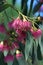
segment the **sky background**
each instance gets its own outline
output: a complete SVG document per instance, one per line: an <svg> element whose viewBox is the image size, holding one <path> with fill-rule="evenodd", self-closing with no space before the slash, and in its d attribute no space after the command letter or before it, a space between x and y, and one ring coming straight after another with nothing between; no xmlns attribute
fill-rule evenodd
<svg viewBox="0 0 43 65"><path fill-rule="evenodd" d="M19 6L20 9L21 6L21 0L16 0L16 6ZM34 0L33 7L33 9L35 5L37 5L39 0ZM30 5L31 0L28 0L27 4L28 8L29 11ZM42 16L43 18L43 10L41 13L40 11L40 16ZM36 12L35 16L38 16L39 12ZM42 6L43 6L43 5L42 4Z"/></svg>

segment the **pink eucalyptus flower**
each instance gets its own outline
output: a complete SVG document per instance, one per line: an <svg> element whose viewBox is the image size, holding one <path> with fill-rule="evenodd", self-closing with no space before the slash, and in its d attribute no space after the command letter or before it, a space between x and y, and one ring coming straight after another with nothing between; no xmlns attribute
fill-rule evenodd
<svg viewBox="0 0 43 65"><path fill-rule="evenodd" d="M23 36L18 36L17 40L21 42L22 41L26 38L26 34L25 36L21 37Z"/></svg>
<svg viewBox="0 0 43 65"><path fill-rule="evenodd" d="M4 41L3 52L5 50L9 50L8 42L9 41L5 40Z"/></svg>
<svg viewBox="0 0 43 65"><path fill-rule="evenodd" d="M10 52L13 56L14 54L17 48L18 50L19 48L19 46L17 42L13 42L11 47L10 48Z"/></svg>
<svg viewBox="0 0 43 65"><path fill-rule="evenodd" d="M7 62L14 61L14 55L6 55L8 56L4 57L4 61Z"/></svg>
<svg viewBox="0 0 43 65"><path fill-rule="evenodd" d="M4 56L6 56L7 55L9 50L6 44L5 46L3 41L2 43L1 41L0 46L0 51L3 52Z"/></svg>
<svg viewBox="0 0 43 65"><path fill-rule="evenodd" d="M8 24L8 28L11 29L12 29L12 23L14 22L9 22Z"/></svg>
<svg viewBox="0 0 43 65"><path fill-rule="evenodd" d="M17 35L19 35L20 36L22 32L22 30L18 30L20 29L16 30Z"/></svg>
<svg viewBox="0 0 43 65"><path fill-rule="evenodd" d="M17 39L20 41L21 41L26 38L26 32L18 30L16 32L18 35Z"/></svg>
<svg viewBox="0 0 43 65"><path fill-rule="evenodd" d="M21 40L22 44L24 44L25 46L26 40L22 40L22 42Z"/></svg>
<svg viewBox="0 0 43 65"><path fill-rule="evenodd" d="M10 22L8 22L8 28L11 29L12 29L12 25L15 19L14 19Z"/></svg>
<svg viewBox="0 0 43 65"><path fill-rule="evenodd" d="M32 26L30 22L26 21L23 21L23 27L24 31L28 31L31 27Z"/></svg>
<svg viewBox="0 0 43 65"><path fill-rule="evenodd" d="M20 29L22 29L22 20L18 19L15 19L12 25L12 26L15 30Z"/></svg>
<svg viewBox="0 0 43 65"><path fill-rule="evenodd" d="M30 22L26 21L23 21L19 19L15 19L12 25L12 26L15 30L19 30L18 29L22 31L28 31L31 27L32 26Z"/></svg>
<svg viewBox="0 0 43 65"><path fill-rule="evenodd" d="M1 33L5 33L6 31L5 27L3 26L5 25L0 24L0 31Z"/></svg>
<svg viewBox="0 0 43 65"><path fill-rule="evenodd" d="M4 43L5 45L3 47L3 51L6 50L10 51L8 50L14 50L15 48L19 48L19 46L17 42L15 42L11 43L11 47L10 44L9 46L7 40L5 40Z"/></svg>
<svg viewBox="0 0 43 65"><path fill-rule="evenodd" d="M9 46L5 45L3 47L3 51L2 51L5 57L6 55L7 57L9 50Z"/></svg>
<svg viewBox="0 0 43 65"><path fill-rule="evenodd" d="M5 45L1 44L2 43L4 42L0 42L0 50L2 53L3 50L3 46Z"/></svg>
<svg viewBox="0 0 43 65"><path fill-rule="evenodd" d="M19 44L17 42L13 42L12 47L13 49L13 47L18 49L19 48Z"/></svg>
<svg viewBox="0 0 43 65"><path fill-rule="evenodd" d="M10 50L15 50L13 49L18 48L18 43L15 42L14 41L10 47L9 46Z"/></svg>
<svg viewBox="0 0 43 65"><path fill-rule="evenodd" d="M20 53L18 54L16 54L16 58L18 59L24 55Z"/></svg>
<svg viewBox="0 0 43 65"><path fill-rule="evenodd" d="M15 48L14 45L10 46L6 44L7 45L4 45L3 49L3 53L5 51L9 51L14 49Z"/></svg>
<svg viewBox="0 0 43 65"><path fill-rule="evenodd" d="M39 28L37 31L33 31L33 29L31 29L31 32L33 36L35 39L41 36L42 32Z"/></svg>
<svg viewBox="0 0 43 65"><path fill-rule="evenodd" d="M7 44L3 46L3 51L7 50L8 52L9 50L9 46Z"/></svg>
<svg viewBox="0 0 43 65"><path fill-rule="evenodd" d="M24 39L26 36L26 32L25 31L17 30L16 29L16 34L17 32L18 36L22 36Z"/></svg>
<svg viewBox="0 0 43 65"><path fill-rule="evenodd" d="M10 52L13 56L16 51L16 49L19 49L19 46L17 42L13 42L11 47Z"/></svg>

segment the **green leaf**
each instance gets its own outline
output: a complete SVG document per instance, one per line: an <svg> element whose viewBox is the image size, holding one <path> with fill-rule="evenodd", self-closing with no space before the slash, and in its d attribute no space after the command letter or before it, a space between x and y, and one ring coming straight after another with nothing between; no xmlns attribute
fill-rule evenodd
<svg viewBox="0 0 43 65"><path fill-rule="evenodd" d="M29 11L28 16L30 16L32 12L32 8L34 0L31 0L30 6L30 10Z"/></svg>
<svg viewBox="0 0 43 65"><path fill-rule="evenodd" d="M5 9L9 7L9 5L7 4L2 4L4 5L0 5L0 12L4 11Z"/></svg>
<svg viewBox="0 0 43 65"><path fill-rule="evenodd" d="M12 4L15 5L16 1L17 0L12 0Z"/></svg>
<svg viewBox="0 0 43 65"><path fill-rule="evenodd" d="M7 35L3 33L0 33L0 41L2 41L6 39L8 38ZM6 37L7 37L7 38L6 38Z"/></svg>
<svg viewBox="0 0 43 65"><path fill-rule="evenodd" d="M25 47L20 41L19 45L21 52L22 50L23 55L25 55L24 51L25 49Z"/></svg>
<svg viewBox="0 0 43 65"><path fill-rule="evenodd" d="M8 64L4 62L4 56L2 52L0 52L0 65L6 65Z"/></svg>
<svg viewBox="0 0 43 65"><path fill-rule="evenodd" d="M38 61L38 65L43 65L43 59L42 61Z"/></svg>
<svg viewBox="0 0 43 65"><path fill-rule="evenodd" d="M21 3L21 9L23 14L26 15L27 15L27 11L28 7L27 6L27 1L29 0L22 0Z"/></svg>
<svg viewBox="0 0 43 65"><path fill-rule="evenodd" d="M36 40L33 40L32 49L31 57L32 63L32 64L36 64L37 65L37 47Z"/></svg>
<svg viewBox="0 0 43 65"><path fill-rule="evenodd" d="M28 0L21 0L21 9L23 9L25 3L26 5Z"/></svg>
<svg viewBox="0 0 43 65"><path fill-rule="evenodd" d="M38 63L37 54L37 46L35 38L33 43L34 45L33 46L32 57L32 62L34 65L38 65L37 61Z"/></svg>
<svg viewBox="0 0 43 65"><path fill-rule="evenodd" d="M38 43L37 52L37 56L38 60L42 60L41 49L39 44Z"/></svg>
<svg viewBox="0 0 43 65"><path fill-rule="evenodd" d="M33 45L33 39L30 33L29 32L26 39L25 50L25 55L26 61L29 57L29 51L31 54L32 43Z"/></svg>
<svg viewBox="0 0 43 65"><path fill-rule="evenodd" d="M13 63L13 61L10 61L6 64L8 65L12 65Z"/></svg>
<svg viewBox="0 0 43 65"><path fill-rule="evenodd" d="M8 3L1 5L0 8L0 12L4 11L5 9L9 7L16 11L18 13L19 13L18 9L17 9L12 5Z"/></svg>
<svg viewBox="0 0 43 65"><path fill-rule="evenodd" d="M6 55L7 57L8 52L6 49L3 53L5 57Z"/></svg>
<svg viewBox="0 0 43 65"><path fill-rule="evenodd" d="M17 61L16 57L14 57L14 61L12 65L19 65L18 61Z"/></svg>
<svg viewBox="0 0 43 65"><path fill-rule="evenodd" d="M35 59L34 47L34 43L33 42L32 51L32 57L31 55L32 59L32 65L34 63Z"/></svg>
<svg viewBox="0 0 43 65"><path fill-rule="evenodd" d="M4 1L2 0L0 0L0 5L4 4Z"/></svg>
<svg viewBox="0 0 43 65"><path fill-rule="evenodd" d="M17 58L17 60L19 64L20 65L28 65L28 64L25 59L24 56L20 56L22 57Z"/></svg>
<svg viewBox="0 0 43 65"><path fill-rule="evenodd" d="M39 60L42 60L43 51L43 47L41 39L41 36L39 39L38 51L39 49L38 53L39 52L38 54Z"/></svg>
<svg viewBox="0 0 43 65"><path fill-rule="evenodd" d="M33 14L34 14L38 11L42 4L42 3L39 2L34 8L33 10Z"/></svg>

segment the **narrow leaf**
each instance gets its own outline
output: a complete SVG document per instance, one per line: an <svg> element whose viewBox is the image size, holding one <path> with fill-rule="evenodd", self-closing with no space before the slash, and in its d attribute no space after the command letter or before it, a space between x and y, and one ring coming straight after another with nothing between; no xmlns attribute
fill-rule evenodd
<svg viewBox="0 0 43 65"><path fill-rule="evenodd" d="M7 35L2 33L0 33L0 41L2 41L8 38L9 37L6 38Z"/></svg>
<svg viewBox="0 0 43 65"><path fill-rule="evenodd" d="M12 65L19 65L18 61L17 61L16 57L14 57L14 61Z"/></svg>
<svg viewBox="0 0 43 65"><path fill-rule="evenodd" d="M12 0L12 4L15 5L16 1L17 0Z"/></svg>
<svg viewBox="0 0 43 65"><path fill-rule="evenodd" d="M42 60L41 49L40 50L40 45L38 43L37 52L37 56L38 60Z"/></svg>
<svg viewBox="0 0 43 65"><path fill-rule="evenodd" d="M33 41L32 35L31 37L30 33L28 33L25 46L25 55L26 61L28 59L29 55L30 52L31 54L31 50Z"/></svg>
<svg viewBox="0 0 43 65"><path fill-rule="evenodd" d="M0 65L6 65L8 64L4 62L4 56L2 52L0 52Z"/></svg>
<svg viewBox="0 0 43 65"><path fill-rule="evenodd" d="M39 54L38 52L38 59L41 60L42 60L43 49L43 45L41 39L41 37L39 37L39 41L38 50Z"/></svg>
<svg viewBox="0 0 43 65"><path fill-rule="evenodd" d="M27 6L27 1L29 0L22 0L21 3L21 9L23 14L26 15L27 15L27 11L28 7Z"/></svg>
<svg viewBox="0 0 43 65"><path fill-rule="evenodd" d="M38 11L42 4L43 3L38 2L37 6L36 4L33 10L33 14L34 14Z"/></svg>
<svg viewBox="0 0 43 65"><path fill-rule="evenodd" d="M34 44L33 42L32 51L32 65L34 63L35 59L34 48Z"/></svg>
<svg viewBox="0 0 43 65"><path fill-rule="evenodd" d="M9 7L9 5L7 4L2 4L4 5L0 5L0 12L4 11L5 9Z"/></svg>
<svg viewBox="0 0 43 65"><path fill-rule="evenodd" d="M4 4L4 0L0 0L0 5Z"/></svg>
<svg viewBox="0 0 43 65"><path fill-rule="evenodd" d="M20 65L28 65L28 64L25 59L24 56L20 56L22 57L18 57L17 60L19 64Z"/></svg>
<svg viewBox="0 0 43 65"><path fill-rule="evenodd" d="M20 50L21 50L24 56L25 52L24 54L25 46L21 43L19 43Z"/></svg>
<svg viewBox="0 0 43 65"><path fill-rule="evenodd" d="M34 0L31 0L30 7L30 9L28 15L29 17L31 14L32 8Z"/></svg>

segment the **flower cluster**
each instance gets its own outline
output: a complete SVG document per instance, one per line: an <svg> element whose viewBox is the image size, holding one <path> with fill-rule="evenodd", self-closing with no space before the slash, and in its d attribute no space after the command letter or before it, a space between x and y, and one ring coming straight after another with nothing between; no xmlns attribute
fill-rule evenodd
<svg viewBox="0 0 43 65"><path fill-rule="evenodd" d="M39 36L41 36L42 32L40 29L36 30L35 32L34 29L32 28L32 23L30 21L27 21L27 20L21 20L20 18L18 18L12 21L13 21L8 23L8 27L10 29L10 31L9 30L6 30L6 28L4 27L4 25L0 24L0 33L3 33L6 34L8 36L8 39L7 40L4 40L0 42L0 52L2 52L4 54L4 60L5 62L8 63L9 61L13 61L14 60L14 54L16 50L19 49L19 42L21 42L24 43L24 41L26 39L27 36L27 32L29 32L29 30L32 35L35 39L38 38ZM10 31L12 31L11 33ZM16 56L18 56L17 54ZM12 32L14 32L12 33Z"/></svg>
<svg viewBox="0 0 43 65"><path fill-rule="evenodd" d="M16 19L15 19L12 25L13 28L16 32L18 36L17 38L20 42L21 41L26 38L26 32L30 30L32 25L31 24L29 21L24 21L20 20L20 18Z"/></svg>
<svg viewBox="0 0 43 65"><path fill-rule="evenodd" d="M42 32L43 31L39 29L35 31L32 29L31 28L31 32L32 34L35 39L39 38L40 35L41 37Z"/></svg>
<svg viewBox="0 0 43 65"><path fill-rule="evenodd" d="M27 31L31 28L31 23L28 21L23 21L19 19L21 18L16 18L18 19L15 19L12 25L12 26L14 29L15 30Z"/></svg>

